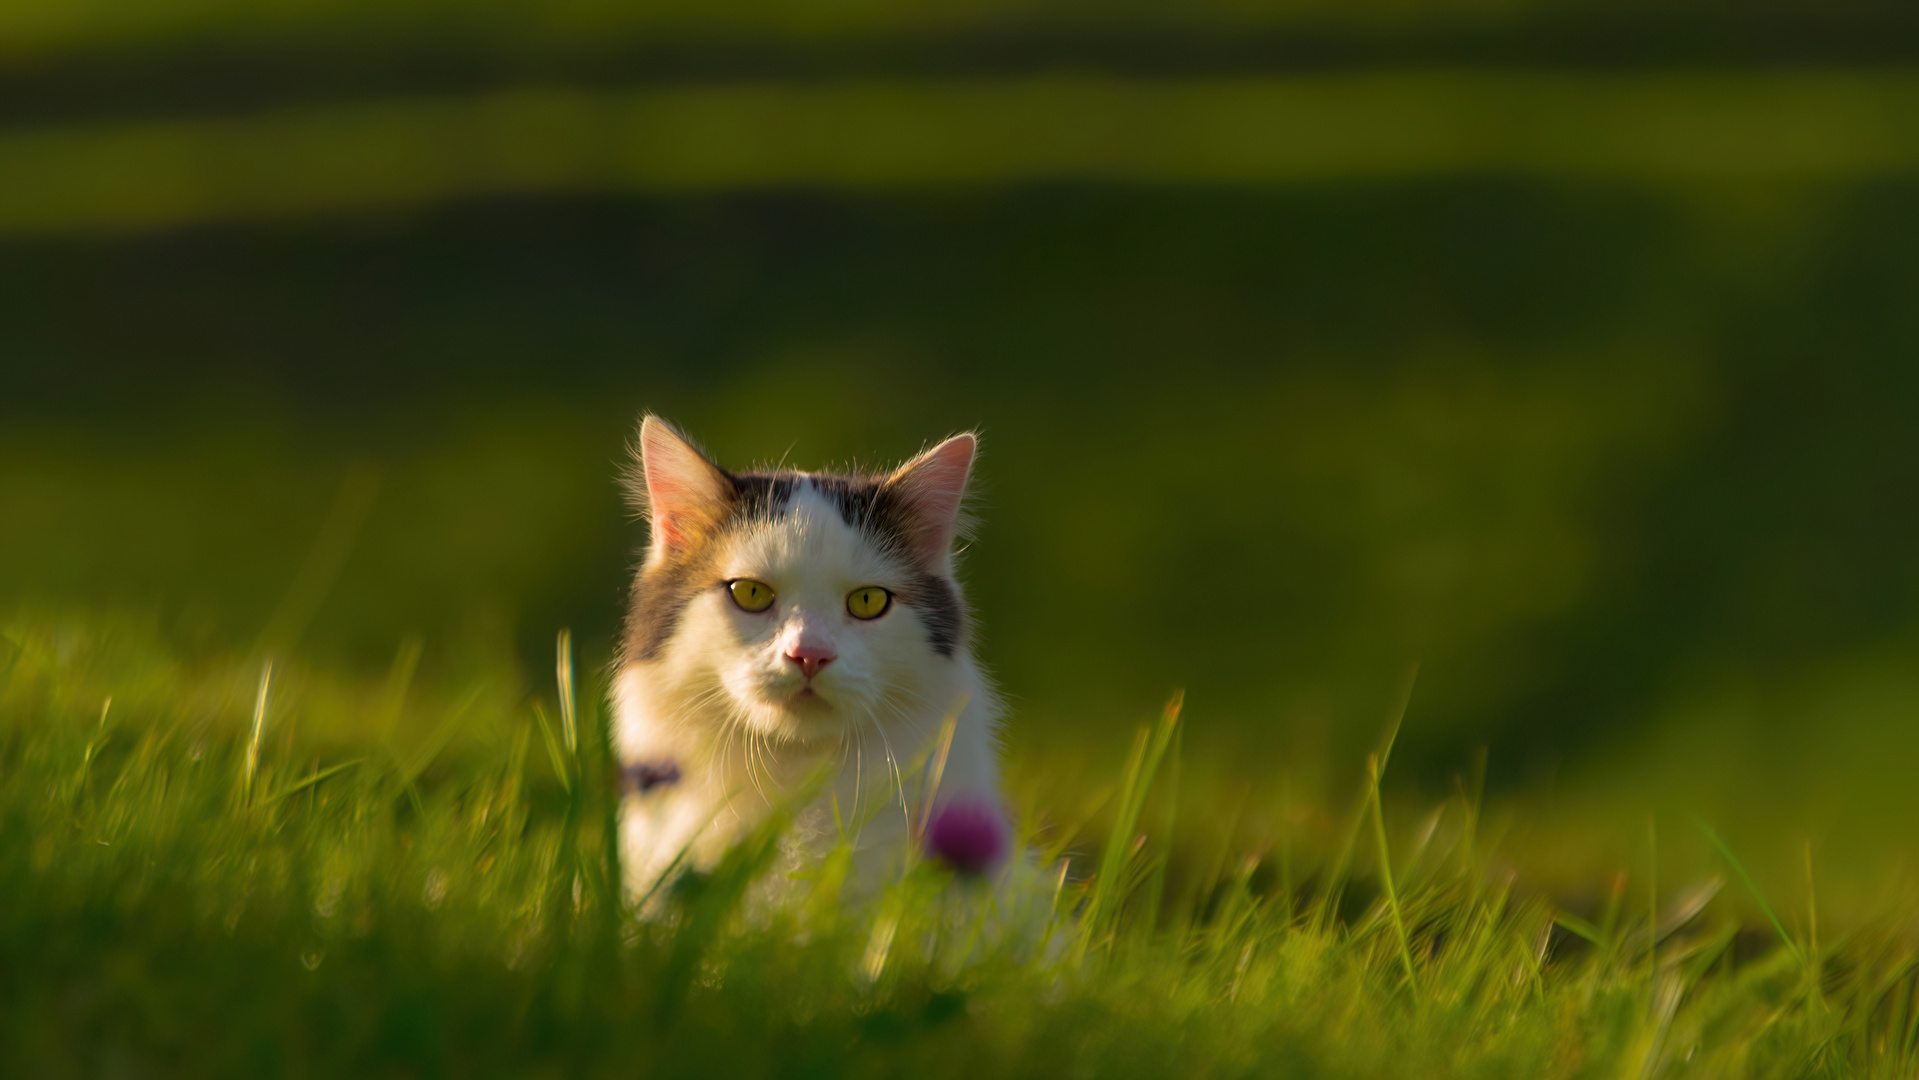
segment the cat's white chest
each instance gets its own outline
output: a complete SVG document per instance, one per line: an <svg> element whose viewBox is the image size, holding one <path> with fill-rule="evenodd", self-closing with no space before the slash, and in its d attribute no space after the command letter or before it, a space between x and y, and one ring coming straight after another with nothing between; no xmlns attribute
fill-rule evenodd
<svg viewBox="0 0 1919 1080"><path fill-rule="evenodd" d="M922 817L933 808L960 800L998 808L998 773L994 740L995 701L980 681L981 694L955 715L952 742L935 779L929 776L929 759L944 716L896 717L883 739L879 734L844 746L778 746L702 737L707 729L669 725L648 708L648 696L629 684L617 701L622 758L647 776L673 773L674 781L627 793L621 808L621 847L628 889L636 898L654 894L661 878L684 870L711 871L731 847L780 812L786 817L781 863L769 876L800 871L811 861L842 845L852 851L851 891L866 896L904 869L918 842ZM621 682L644 680L645 671L628 671Z"/></svg>

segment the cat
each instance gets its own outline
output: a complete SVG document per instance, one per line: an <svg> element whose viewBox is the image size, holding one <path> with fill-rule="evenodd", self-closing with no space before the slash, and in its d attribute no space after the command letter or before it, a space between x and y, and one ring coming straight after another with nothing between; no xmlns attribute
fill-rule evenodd
<svg viewBox="0 0 1919 1080"><path fill-rule="evenodd" d="M887 473L727 472L660 418L647 415L641 425L625 488L650 533L632 591L613 689L616 740L629 787L622 804L621 844L628 890L644 896L681 868L705 870L809 779L825 774L819 794L797 812L783 844L789 870L842 841L851 842L853 888L869 892L924 849L967 872L988 873L1006 861L1011 829L999 790L1000 698L972 653L972 623L954 568L954 546L968 530L964 502L979 440L971 433L953 436Z"/></svg>

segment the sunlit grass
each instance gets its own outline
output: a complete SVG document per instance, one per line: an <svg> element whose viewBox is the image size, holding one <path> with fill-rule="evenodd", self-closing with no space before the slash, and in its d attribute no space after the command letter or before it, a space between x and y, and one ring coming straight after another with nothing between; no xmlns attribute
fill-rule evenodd
<svg viewBox="0 0 1919 1080"><path fill-rule="evenodd" d="M923 863L868 905L841 903L842 857L823 859L770 901L778 819L649 921L627 909L610 832L616 790L595 695L566 674L529 692L508 675L463 685L418 676L418 645L403 647L388 678L363 682L260 658L183 662L129 624L37 617L0 625L0 938L0 1045L13 1074L797 1075L1910 1076L1919 1059L1915 957L1897 911L1883 923L1831 927L1782 916L1751 886L1768 919L1743 923L1711 879L1747 880L1731 847L1668 894L1645 874L1595 884L1596 908L1561 910L1479 833L1478 795L1467 789L1408 823L1378 794L1385 749L1351 806L1345 847L1276 851L1237 849L1229 821L1173 820L1180 723L1177 703L1141 734L1121 782L1086 821L1052 818L1033 844L1074 855L1074 874L1040 889L1041 923L998 933L975 884Z"/></svg>
<svg viewBox="0 0 1919 1080"><path fill-rule="evenodd" d="M110 232L531 194L658 194L777 189L884 191L1063 182L1139 185L1261 186L1346 180L1491 174L1663 185L1759 180L1828 181L1914 171L1919 151L1907 120L1919 99L1919 82L1906 72L1807 72L1627 76L1438 70L1158 81L1082 76L705 85L602 92L528 87L471 95L284 107L251 115L76 123L0 133L0 233Z"/></svg>
<svg viewBox="0 0 1919 1080"><path fill-rule="evenodd" d="M870 0L845 0L824 4L777 0L729 0L723 3L665 0L640 5L594 0L535 5L487 0L413 0L401 5L356 0L99 0L81 5L51 0L16 0L0 9L0 49L30 54L130 43L178 47L286 37L338 36L354 42L462 39L504 50L534 47L604 47L610 42L733 37L751 41L857 40L887 35L1034 30L1230 31L1267 27L1345 26L1371 30L1432 24L1472 26L1551 11L1551 5L1535 0L1455 0L1412 7L1383 0L1294 0L1258 5L1228 0L1204 0L1176 6L1125 0L1097 5L1071 0L929 0L909 5Z"/></svg>

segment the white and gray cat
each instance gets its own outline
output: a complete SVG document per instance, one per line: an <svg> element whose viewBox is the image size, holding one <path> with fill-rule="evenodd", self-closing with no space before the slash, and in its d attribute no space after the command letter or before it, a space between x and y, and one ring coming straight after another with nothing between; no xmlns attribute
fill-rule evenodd
<svg viewBox="0 0 1919 1080"><path fill-rule="evenodd" d="M971 433L952 437L888 473L858 474L789 471L730 472L713 463L662 420L648 416L642 423L627 492L650 526L650 542L633 587L614 693L618 746L629 783L620 825L629 889L644 894L677 864L706 869L810 775L829 774L824 791L800 811L788 836L789 863L850 840L856 883L869 888L903 865L914 844L926 845L963 869L987 871L1004 862L1010 835L998 785L999 699L971 653L969 615L954 573L953 546L966 527L962 508L978 442ZM921 806L924 775L912 775L914 762L927 762L949 716L955 720L930 809Z"/></svg>

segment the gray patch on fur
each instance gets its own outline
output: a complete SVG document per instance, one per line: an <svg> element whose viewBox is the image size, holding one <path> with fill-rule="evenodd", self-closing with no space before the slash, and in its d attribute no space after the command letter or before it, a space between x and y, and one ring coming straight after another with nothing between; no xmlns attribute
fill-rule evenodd
<svg viewBox="0 0 1919 1080"><path fill-rule="evenodd" d="M897 595L895 600L917 610L927 628L929 644L942 657L952 657L967 629L967 614L954 583L948 579L934 574L922 573L917 576L907 592Z"/></svg>
<svg viewBox="0 0 1919 1080"><path fill-rule="evenodd" d="M627 663L655 660L676 631L683 611L691 599L710 584L705 579L712 574L711 542L704 543L668 559L658 566L643 569L637 574L631 593L624 635L623 656Z"/></svg>

